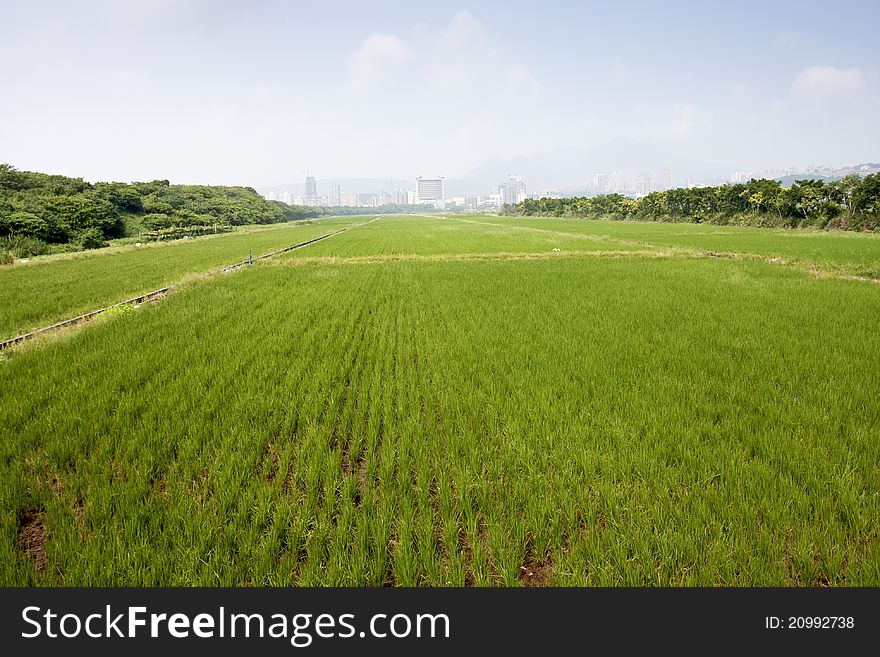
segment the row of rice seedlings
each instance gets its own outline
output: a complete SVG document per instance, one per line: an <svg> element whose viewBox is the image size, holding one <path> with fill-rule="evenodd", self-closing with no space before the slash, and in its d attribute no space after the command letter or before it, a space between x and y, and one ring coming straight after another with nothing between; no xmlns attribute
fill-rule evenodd
<svg viewBox="0 0 880 657"><path fill-rule="evenodd" d="M880 309L871 287L839 281L816 281L756 263L633 260L482 263L396 263L378 267L253 268L189 292L40 352L45 369L30 368L30 353L5 363L0 401L4 425L17 429L3 444L3 583L492 585L539 584L860 584L880 581L874 523L878 511L876 367L870 365L877 339L867 318ZM16 545L17 513L26 507L41 510L46 528L47 570L37 571Z"/></svg>
<svg viewBox="0 0 880 657"><path fill-rule="evenodd" d="M672 372L672 376L668 376L669 382L676 385L674 386L679 389L675 391L675 395L671 396L669 400L664 403L664 400L649 396L650 391L637 390L638 395L637 399L646 401L647 410L662 413L664 409L673 411L669 415L674 417L682 413L681 402L675 403L678 397L674 396L679 393L680 388L688 389L687 383L689 379L679 373ZM689 363L693 361L693 357L689 354L677 354L678 360L666 356L663 350L657 349L657 342L650 340L646 340L647 344L635 349L630 349L628 353L633 353L643 360L645 355L659 355L662 357L664 368L659 371L663 372L667 371L670 366L675 367L680 363ZM522 335L528 336L528 344L523 346L522 352L517 357L527 360L534 353L538 351L545 346L539 343L537 345L534 338L541 335L540 327L519 326ZM810 463L813 466L809 468L805 464L795 462L792 467L803 475L805 470L807 475L815 474L818 478L823 465L827 468L827 462L816 458L815 452L805 452L804 456ZM552 386L553 381L548 381L543 385L536 388L533 395L528 398L528 405L534 410L537 405L536 401L540 400L540 393L548 389L548 386ZM836 363L836 365L843 366L847 369L852 370L853 363L858 362L857 358L860 354L861 349L856 346L855 352L850 348L849 353L843 363ZM664 343L670 346L670 348L675 355L675 339L680 339L681 335L680 327L676 327L676 332L669 336L668 341ZM615 342L625 342L625 335L622 340L615 339L611 340L606 340L606 346L612 349L616 346L626 351L627 347L624 345L615 345ZM791 331L793 326L797 326L799 324L793 324L787 327L783 324L782 326L777 326L778 333L784 334L786 330ZM470 327L468 332L479 332L492 330L487 326L482 326L478 327ZM790 462L800 456L800 452L795 451L794 458L786 452L785 459ZM547 349L551 349L557 342L558 334L553 336L553 342L546 345ZM631 478L637 475L638 471L634 469L626 473L626 477ZM637 371L642 369L637 361L626 365L630 367L636 368ZM692 317L693 321L698 322L702 319L699 312ZM657 472L655 477L652 481L657 480L662 481L662 472ZM501 352L494 358L490 356L487 360L491 362L497 362L496 358L505 352ZM503 404L505 398L504 393L499 396L498 402ZM772 331L761 338L773 337L776 332ZM611 368L607 365L603 365L600 371L606 371ZM515 367L517 363L516 358L510 364L510 368ZM820 495L822 486L817 486L816 493ZM664 434L662 437L663 441L669 440L669 436ZM858 373L856 378L864 378L864 373ZM632 573L638 573L638 570L634 570L630 568L627 572ZM858 413L853 417L864 417L864 413ZM834 390L838 396L841 396L841 389ZM560 461L553 459L549 461L554 464L558 464ZM642 387L641 381L636 380L637 387ZM630 438L623 443L629 445L632 441ZM497 323L499 318L496 316L492 319ZM518 323L522 321L522 317L517 316ZM624 419L615 413L611 416L617 415L617 419ZM774 418L770 418L770 422L779 421ZM866 532L866 527L862 525L861 530ZM509 351L510 347L505 345L505 351ZM761 372L761 376L766 376L767 372ZM562 487L556 487L552 490L560 490ZM756 316L752 315L749 319L754 320ZM841 336L845 342L847 340L846 336ZM783 443L784 447L788 448L790 445ZM576 391L572 391L572 396L576 395ZM719 380L724 381L724 377L719 377ZM871 420L876 421L876 414ZM717 402L713 402L713 406L717 406ZM862 381L862 387L864 390L864 381ZM798 417L798 422L804 418ZM619 542L614 545L619 548ZM661 418L662 422L668 418ZM668 299L664 299L663 302L668 302ZM470 290L466 293L470 296ZM775 371L780 372L779 367ZM650 301L642 299L643 302ZM811 446L815 449L817 445ZM827 489L824 494L827 496ZM760 363L760 353L758 359ZM688 368L678 368L682 370ZM875 372L872 376L877 376ZM845 413L843 417L848 417ZM861 329L865 330L864 325ZM772 364L779 365L777 362ZM781 369L784 373L785 368ZM668 382L663 381L664 385ZM747 391L752 392L751 388ZM821 403L821 400L815 400ZM757 345L760 347L765 345ZM686 431L684 435L688 435ZM596 336L593 336L594 341ZM664 342L660 341L661 345ZM877 485L875 480L874 485ZM645 336L649 338L652 336ZM540 372L544 370L537 370Z"/></svg>
<svg viewBox="0 0 880 657"><path fill-rule="evenodd" d="M0 267L0 337L7 337L76 316L80 314L178 282L188 274L208 271L248 259L249 252L255 256L318 236L332 230L363 221L364 217L346 217L285 224L261 230L227 234L196 239L127 247L103 253L84 253L75 257L37 261L24 265Z"/></svg>
<svg viewBox="0 0 880 657"><path fill-rule="evenodd" d="M875 234L840 231L723 226L678 223L601 221L576 219L515 217L474 217L487 223L538 229L566 234L579 234L629 240L661 247L678 247L714 252L751 254L780 259L790 264L815 265L834 271L880 279L880 236Z"/></svg>
<svg viewBox="0 0 880 657"><path fill-rule="evenodd" d="M597 239L585 239L581 236L518 230L509 227L455 220L439 216L428 217L416 216L388 216L343 236L332 244L317 243L305 249L284 254L283 259L300 259L333 257L346 258L366 256L383 256L488 254L515 253L554 253L554 248L565 253L638 250L640 247Z"/></svg>

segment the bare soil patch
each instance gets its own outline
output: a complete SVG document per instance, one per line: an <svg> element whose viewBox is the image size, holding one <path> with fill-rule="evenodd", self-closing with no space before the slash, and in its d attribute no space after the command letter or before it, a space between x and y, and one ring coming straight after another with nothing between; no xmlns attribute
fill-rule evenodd
<svg viewBox="0 0 880 657"><path fill-rule="evenodd" d="M551 580L553 572L553 564L551 558L537 555L531 536L529 538L524 561L519 570L518 578L522 586L531 587L546 587L551 585Z"/></svg>
<svg viewBox="0 0 880 657"><path fill-rule="evenodd" d="M36 570L40 573L46 569L47 561L45 549L46 529L43 520L43 512L32 509L22 511L19 515L18 540L18 548L26 557L32 561Z"/></svg>

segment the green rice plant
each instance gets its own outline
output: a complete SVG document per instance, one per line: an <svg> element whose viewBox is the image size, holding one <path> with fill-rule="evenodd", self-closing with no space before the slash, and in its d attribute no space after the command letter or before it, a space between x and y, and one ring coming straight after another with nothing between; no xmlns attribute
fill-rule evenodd
<svg viewBox="0 0 880 657"><path fill-rule="evenodd" d="M19 351L0 365L0 583L6 585L876 585L880 582L878 289L865 281L807 277L802 270L753 259L704 258L686 251L674 257L603 257L601 252L579 251L566 257L519 257L539 251L529 229L517 254L508 241L492 258L458 258L426 245L425 222L457 219L386 218L306 248L298 255L217 277L65 338ZM461 221L457 240L474 230L472 250L459 248L458 256L491 253L494 239L477 224ZM408 258L364 257L399 253L409 228L413 247ZM341 256L305 256L332 244Z"/></svg>
<svg viewBox="0 0 880 657"><path fill-rule="evenodd" d="M490 225L525 229L544 234L573 234L623 240L631 244L646 246L676 248L730 255L759 256L806 267L817 266L832 271L880 280L880 234L846 231L740 227L700 224L672 224L652 222L618 221L604 221L577 219L505 217L474 218Z"/></svg>
<svg viewBox="0 0 880 657"><path fill-rule="evenodd" d="M6 338L82 314L180 281L189 274L205 272L248 259L249 252L256 256L365 220L361 217L317 219L308 225L292 224L279 224L257 230L252 229L191 240L127 246L30 260L27 264L0 268L0 338Z"/></svg>

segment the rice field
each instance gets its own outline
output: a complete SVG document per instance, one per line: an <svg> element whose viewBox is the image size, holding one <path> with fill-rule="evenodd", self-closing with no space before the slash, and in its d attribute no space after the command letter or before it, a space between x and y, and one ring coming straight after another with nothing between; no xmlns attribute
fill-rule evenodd
<svg viewBox="0 0 880 657"><path fill-rule="evenodd" d="M649 251L655 248L651 245L630 244L601 234L539 230L522 230L498 223L498 217L462 218L426 216L390 216L360 228L345 240L337 240L332 244L316 244L308 248L283 254L280 259L348 258L379 255L400 258L415 256L481 256L544 255L563 251L568 254L577 253Z"/></svg>
<svg viewBox="0 0 880 657"><path fill-rule="evenodd" d="M880 280L880 235L847 231L833 231L802 229L759 228L682 223L658 223L514 217L486 217L478 220L525 229L596 236L605 239L618 239L633 244L675 248L782 259L791 264Z"/></svg>
<svg viewBox="0 0 880 657"><path fill-rule="evenodd" d="M880 287L833 273L817 276L799 263L870 262L880 245L875 236L827 236L829 260L814 259L800 235L740 228L735 234L754 254L765 243L768 257L706 258L704 250L726 251L717 235L695 229L696 249L680 225L625 224L626 236L593 222L488 217L387 217L234 273L204 279L162 300L41 344L18 349L0 365L0 585L306 585L379 586L880 585L880 401ZM797 266L769 259L798 257Z"/></svg>
<svg viewBox="0 0 880 657"><path fill-rule="evenodd" d="M137 248L133 245L54 256L36 258L27 263L0 267L0 339L7 338L179 282L188 275L200 273L245 260L251 252L254 256L297 243L357 222L364 221L364 217L344 217L274 225L258 229L170 242L149 243Z"/></svg>

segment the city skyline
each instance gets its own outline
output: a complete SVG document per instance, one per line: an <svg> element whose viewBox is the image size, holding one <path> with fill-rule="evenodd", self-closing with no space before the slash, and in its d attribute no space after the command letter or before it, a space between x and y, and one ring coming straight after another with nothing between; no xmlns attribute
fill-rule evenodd
<svg viewBox="0 0 880 657"><path fill-rule="evenodd" d="M676 157L719 163L735 172L806 165L810 162L851 163L878 160L880 140L872 119L880 113L880 70L872 26L880 23L880 7L861 2L772 4L745 1L732 5L636 2L619 9L606 3L467 2L460 6L389 2L370 4L336 2L312 7L269 1L219 4L198 0L170 4L137 0L127 3L5 2L0 37L0 66L10 100L0 110L0 154L15 167L104 180L169 179L173 182L273 186L289 181L288 171L313 167L343 177L413 178L419 171L440 170L454 181L495 158L513 158L628 139L667 149Z"/></svg>
<svg viewBox="0 0 880 657"><path fill-rule="evenodd" d="M430 205L437 209L460 207L475 209L489 209L520 203L526 199L557 198L568 196L593 196L605 194L618 194L634 198L679 187L673 183L672 167L663 167L657 172L643 171L637 174L612 170L595 172L586 185L550 188L528 193L524 176L509 173L501 183L492 186L488 194L447 194L446 177L427 178L419 176L412 181L404 181L403 186L395 186L393 179L389 179L389 188L374 192L342 189L341 184L330 179L326 182L327 194L321 194L317 177L307 175L303 184L304 194L298 195L288 187L297 188L298 183L291 183L278 192L264 189L259 193L269 200L277 200L293 205L337 207L380 207L386 205ZM686 183L679 186L690 188L710 185L743 184L753 179L797 179L799 175L805 178L835 180L851 175L862 176L880 173L880 163L860 163L836 168L831 165L811 165L803 170L795 166L759 172L735 171L726 177L712 180L697 180L688 178Z"/></svg>

